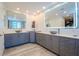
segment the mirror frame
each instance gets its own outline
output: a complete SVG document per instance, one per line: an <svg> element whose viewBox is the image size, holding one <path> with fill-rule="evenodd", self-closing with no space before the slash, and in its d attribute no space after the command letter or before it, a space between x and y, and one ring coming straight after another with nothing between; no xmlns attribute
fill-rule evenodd
<svg viewBox="0 0 79 59"><path fill-rule="evenodd" d="M47 27L46 24L46 20L45 16L46 18L46 13L52 11L53 8L52 7L50 11L49 9L44 12L44 24L45 28L60 28L69 29L70 28L70 29L74 28L72 29L77 28L77 22L78 24L77 19L78 21L77 16L77 9L78 7L77 2L74 2L75 6L75 10L74 19L75 23L74 21L74 26L73 27ZM65 3L69 3L69 2L63 2L61 6L67 4ZM71 3L73 2L70 2L70 4ZM60 6L59 5L59 7L60 7Z"/></svg>

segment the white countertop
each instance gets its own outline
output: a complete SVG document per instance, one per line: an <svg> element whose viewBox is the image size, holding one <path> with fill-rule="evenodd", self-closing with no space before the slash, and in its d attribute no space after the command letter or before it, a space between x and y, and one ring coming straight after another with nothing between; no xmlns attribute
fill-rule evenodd
<svg viewBox="0 0 79 59"><path fill-rule="evenodd" d="M49 32L38 32L36 33L41 33L51 35L59 36L66 37L70 38L79 39L79 36L70 35L64 34L52 34Z"/></svg>
<svg viewBox="0 0 79 59"><path fill-rule="evenodd" d="M71 38L78 39L79 39L79 35L77 36L66 34L52 34L49 32L35 32L37 33L41 33L45 34L58 36ZM9 33L4 33L7 34L11 34ZM22 32L20 33L24 33L26 32ZM15 31L14 33L16 33Z"/></svg>

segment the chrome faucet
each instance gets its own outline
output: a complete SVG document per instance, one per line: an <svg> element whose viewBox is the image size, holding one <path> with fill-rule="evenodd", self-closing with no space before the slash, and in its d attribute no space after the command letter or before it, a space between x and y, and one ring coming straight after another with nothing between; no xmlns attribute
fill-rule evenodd
<svg viewBox="0 0 79 59"><path fill-rule="evenodd" d="M58 28L58 34L60 34L60 28Z"/></svg>

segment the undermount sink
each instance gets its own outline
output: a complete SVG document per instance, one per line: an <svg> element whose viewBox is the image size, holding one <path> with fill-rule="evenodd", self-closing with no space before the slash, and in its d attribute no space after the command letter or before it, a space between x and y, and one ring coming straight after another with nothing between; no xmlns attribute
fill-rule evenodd
<svg viewBox="0 0 79 59"><path fill-rule="evenodd" d="M57 34L57 32L56 31L52 31L49 33L53 34Z"/></svg>
<svg viewBox="0 0 79 59"><path fill-rule="evenodd" d="M74 35L72 36L77 37L79 35Z"/></svg>
<svg viewBox="0 0 79 59"><path fill-rule="evenodd" d="M19 33L21 32L21 30L17 30L14 32Z"/></svg>

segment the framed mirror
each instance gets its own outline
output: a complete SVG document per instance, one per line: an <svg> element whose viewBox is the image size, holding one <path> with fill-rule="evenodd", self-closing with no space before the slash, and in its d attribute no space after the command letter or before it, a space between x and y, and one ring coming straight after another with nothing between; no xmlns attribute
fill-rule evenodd
<svg viewBox="0 0 79 59"><path fill-rule="evenodd" d="M59 3L59 4L52 7L47 11L45 13L45 26L49 28L76 28L76 21L77 23L76 15L77 17L76 10L76 3L74 2L64 2L66 3L62 2L64 3Z"/></svg>
<svg viewBox="0 0 79 59"><path fill-rule="evenodd" d="M77 4L77 28L79 28L79 1Z"/></svg>
<svg viewBox="0 0 79 59"><path fill-rule="evenodd" d="M6 27L9 29L25 29L26 23L26 16L24 14L16 13L12 11L8 11L7 9L6 16L6 23L7 23Z"/></svg>

